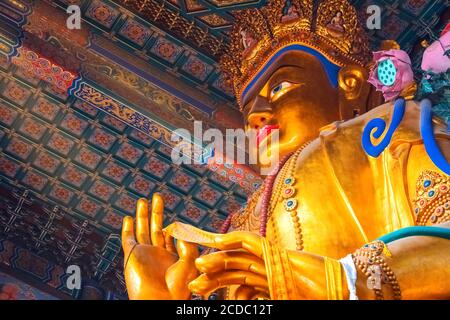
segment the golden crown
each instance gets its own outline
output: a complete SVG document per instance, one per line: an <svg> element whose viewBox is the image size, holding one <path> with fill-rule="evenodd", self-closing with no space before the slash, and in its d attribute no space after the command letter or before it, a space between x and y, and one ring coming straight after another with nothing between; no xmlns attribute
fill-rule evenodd
<svg viewBox="0 0 450 320"><path fill-rule="evenodd" d="M240 11L236 14L236 21L231 31L231 40L227 52L221 59L222 70L227 74L232 82L238 102L241 104L240 95L245 87L273 55L281 49L291 44L301 44L316 50L321 53L332 62L340 66L351 64L358 64L364 66L370 61L369 41L358 19L356 9L346 0L270 0L265 7L258 9L251 9Z"/></svg>
<svg viewBox="0 0 450 320"><path fill-rule="evenodd" d="M424 171L419 177L416 184L416 193L415 208L416 220L419 225L434 224L442 223L450 220L450 177L434 171Z"/></svg>

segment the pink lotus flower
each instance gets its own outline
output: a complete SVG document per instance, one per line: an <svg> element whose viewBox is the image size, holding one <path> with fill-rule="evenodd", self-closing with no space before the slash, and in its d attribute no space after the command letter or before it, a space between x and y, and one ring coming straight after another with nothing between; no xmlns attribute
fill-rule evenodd
<svg viewBox="0 0 450 320"><path fill-rule="evenodd" d="M376 90L382 92L386 101L390 101L398 97L403 90L411 86L414 81L414 75L412 70L410 57L404 50L388 50L386 51L373 52L373 56L375 65L372 69L369 76L368 82L375 86Z"/></svg>
<svg viewBox="0 0 450 320"><path fill-rule="evenodd" d="M450 25L449 23L441 35L440 39L439 39L434 42L426 49L424 53L421 67L423 71L430 71L436 73L442 73L447 71L450 67L450 59L449 55L447 55L450 49Z"/></svg>

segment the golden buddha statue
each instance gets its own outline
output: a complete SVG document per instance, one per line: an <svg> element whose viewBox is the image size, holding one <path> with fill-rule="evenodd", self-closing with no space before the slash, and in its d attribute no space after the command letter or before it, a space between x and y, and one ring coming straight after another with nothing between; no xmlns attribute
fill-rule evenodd
<svg viewBox="0 0 450 320"><path fill-rule="evenodd" d="M438 118L427 116L428 104L414 101L408 96L373 108L377 101L369 83L369 59L368 42L358 21L355 9L345 0L289 0L295 10L286 9L286 0L271 0L265 8L242 11L237 17L229 52L221 61L232 78L237 99L242 109L246 129L263 130L267 125L279 129L278 151L282 160L273 174L268 176L261 190L252 196L245 209L229 216L227 233L213 234L177 222L163 229L163 199L156 193L150 205L145 199L139 200L135 220L129 216L124 219L122 238L125 257L125 276L129 297L133 299L190 299L192 292L204 296L219 289L223 299L450 299L450 294L450 228L450 178L447 165L450 158L450 137L445 123ZM219 250L199 257L197 248L198 244ZM252 46L243 46L242 34L256 41Z"/></svg>

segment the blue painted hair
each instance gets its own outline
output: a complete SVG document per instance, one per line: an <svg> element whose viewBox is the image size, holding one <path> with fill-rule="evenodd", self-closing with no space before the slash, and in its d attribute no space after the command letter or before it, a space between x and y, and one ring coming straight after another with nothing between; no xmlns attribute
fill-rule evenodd
<svg viewBox="0 0 450 320"><path fill-rule="evenodd" d="M283 48L276 53L272 57L264 66L253 78L251 82L246 86L242 93L241 97L242 101L245 96L270 67L279 57L287 52L292 51L300 51L308 53L316 57L321 63L324 68L328 78L331 84L334 88L338 88L338 75L341 67L335 64L328 59L321 53L307 46L298 44L292 44Z"/></svg>

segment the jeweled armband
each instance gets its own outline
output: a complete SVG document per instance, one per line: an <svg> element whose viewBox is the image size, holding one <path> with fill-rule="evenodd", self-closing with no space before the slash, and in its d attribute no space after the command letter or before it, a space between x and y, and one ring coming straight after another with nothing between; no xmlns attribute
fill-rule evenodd
<svg viewBox="0 0 450 320"><path fill-rule="evenodd" d="M385 260L385 257L391 255L385 244L381 241L377 240L377 241L372 242L357 250L352 256L354 263L367 277L367 287L374 291L377 300L383 300L384 298L382 287L385 285L389 285L393 292L394 300L401 300L401 293L399 285L395 275Z"/></svg>

